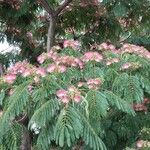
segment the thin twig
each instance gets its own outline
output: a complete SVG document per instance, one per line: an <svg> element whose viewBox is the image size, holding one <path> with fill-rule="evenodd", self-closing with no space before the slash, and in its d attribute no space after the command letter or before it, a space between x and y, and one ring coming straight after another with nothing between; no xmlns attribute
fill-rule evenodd
<svg viewBox="0 0 150 150"><path fill-rule="evenodd" d="M56 10L56 16L59 15L62 10L67 6L69 6L67 5L73 1L71 0L65 0L65 1L62 5L58 6L58 8Z"/></svg>

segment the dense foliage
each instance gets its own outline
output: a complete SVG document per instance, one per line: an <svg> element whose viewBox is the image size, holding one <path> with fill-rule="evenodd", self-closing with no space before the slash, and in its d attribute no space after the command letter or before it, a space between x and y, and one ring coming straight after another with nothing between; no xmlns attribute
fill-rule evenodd
<svg viewBox="0 0 150 150"><path fill-rule="evenodd" d="M55 149L78 150L82 149L101 150L132 150L139 149L146 150L150 150L150 63L150 54L149 50L150 42L150 0L0 0L0 43L6 40L11 44L19 46L21 50L19 54L14 53L0 54L0 63L0 79L0 149L5 150L32 150L44 150Z"/></svg>
<svg viewBox="0 0 150 150"><path fill-rule="evenodd" d="M55 38L56 38L55 43L62 44L62 40L69 37L80 40L82 41L82 45L88 47L94 43L111 42L118 44L123 41L127 41L133 43L147 46L148 49L150 41L150 32L149 28L150 20L150 1L148 0L86 0L65 0L71 3L61 12L57 18ZM35 62L36 58L41 52L45 50L46 40L48 31L49 21L49 14L44 11L48 7L54 10L62 4L62 0L1 0L0 3L0 42L7 38L8 42L12 44L18 44L22 51L21 55L29 59L30 61ZM40 2L48 3L44 9Z"/></svg>
<svg viewBox="0 0 150 150"><path fill-rule="evenodd" d="M35 66L30 64L26 61L16 63L13 67L8 68L7 72L0 80L0 87L1 91L0 98L1 112L0 127L0 146L2 150L7 149L17 150L23 144L21 139L25 136L29 139L33 149L39 150L58 149L73 149L114 150L121 150L127 147L149 147L149 143L150 115L150 78L150 53L143 47L127 44L122 45L118 50L114 45L104 43L98 45L89 51L82 49L79 42L67 39L64 43L64 49L57 46L47 53L42 53L37 59L40 65Z"/></svg>

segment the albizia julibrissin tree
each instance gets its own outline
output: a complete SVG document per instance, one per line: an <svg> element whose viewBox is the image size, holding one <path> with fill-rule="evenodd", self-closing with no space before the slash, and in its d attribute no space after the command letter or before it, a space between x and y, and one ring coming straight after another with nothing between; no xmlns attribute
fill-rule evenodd
<svg viewBox="0 0 150 150"><path fill-rule="evenodd" d="M1 111L0 126L0 146L2 150L6 150L33 149L38 150L61 149L87 149L98 150L115 149L119 150L131 145L132 143L137 142L136 146L141 147L138 133L143 127L150 128L149 120L150 84L150 54L145 48L129 44L125 44L117 50L112 44L103 43L88 51L83 51L79 42L67 39L64 43L64 50L57 46L53 47L48 53L42 53L37 59L40 66L34 66L25 61L17 63L8 69L5 75L0 78L0 87L1 91L0 98Z"/></svg>

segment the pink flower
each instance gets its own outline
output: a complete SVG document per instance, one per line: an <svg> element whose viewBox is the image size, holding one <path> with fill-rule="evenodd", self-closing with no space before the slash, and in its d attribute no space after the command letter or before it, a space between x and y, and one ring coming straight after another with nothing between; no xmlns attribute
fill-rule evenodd
<svg viewBox="0 0 150 150"><path fill-rule="evenodd" d="M27 32L27 37L32 38L33 36L34 35L30 32Z"/></svg>
<svg viewBox="0 0 150 150"><path fill-rule="evenodd" d="M126 63L124 64L123 64L121 68L124 69L129 69L132 65L130 63Z"/></svg>
<svg viewBox="0 0 150 150"><path fill-rule="evenodd" d="M38 56L37 60L41 65L46 59L46 53L41 54L40 56Z"/></svg>
<svg viewBox="0 0 150 150"><path fill-rule="evenodd" d="M61 89L62 90L58 90L56 93L57 97L64 103L67 104L70 100L69 96L68 95L68 91Z"/></svg>
<svg viewBox="0 0 150 150"><path fill-rule="evenodd" d="M77 89L73 86L70 86L68 89L69 92L75 92L76 90Z"/></svg>
<svg viewBox="0 0 150 150"><path fill-rule="evenodd" d="M108 44L107 43L103 43L100 45L102 49L108 49Z"/></svg>
<svg viewBox="0 0 150 150"><path fill-rule="evenodd" d="M52 64L48 66L47 71L47 72L51 73L55 71L56 66L53 64Z"/></svg>
<svg viewBox="0 0 150 150"><path fill-rule="evenodd" d="M58 60L57 58L56 64L61 64L67 66L78 67L78 65L81 70L83 67L83 61L82 63L81 59L73 57L74 56L64 56L60 57Z"/></svg>
<svg viewBox="0 0 150 150"><path fill-rule="evenodd" d="M69 40L65 40L63 46L64 44L64 48L69 47L71 47L73 49L77 49L81 46L80 45L79 41Z"/></svg>
<svg viewBox="0 0 150 150"><path fill-rule="evenodd" d="M146 104L150 103L150 99L146 98L145 97L143 103Z"/></svg>
<svg viewBox="0 0 150 150"><path fill-rule="evenodd" d="M84 82L79 82L77 86L80 87L82 87L84 84Z"/></svg>
<svg viewBox="0 0 150 150"><path fill-rule="evenodd" d="M144 141L143 140L139 140L139 142L138 140L136 144L137 148L142 148L144 145Z"/></svg>
<svg viewBox="0 0 150 150"><path fill-rule="evenodd" d="M99 62L102 61L103 58L102 55L97 52L86 52L83 57L83 60L84 62L93 61Z"/></svg>
<svg viewBox="0 0 150 150"><path fill-rule="evenodd" d="M59 56L57 52L51 51L50 50L47 54L47 58L49 59L53 59L51 60L56 61L57 60Z"/></svg>
<svg viewBox="0 0 150 150"><path fill-rule="evenodd" d="M150 52L146 51L144 54L145 57L149 59L150 59Z"/></svg>
<svg viewBox="0 0 150 150"><path fill-rule="evenodd" d="M133 109L136 111L147 111L147 108L144 103L139 103L141 104L133 104Z"/></svg>
<svg viewBox="0 0 150 150"><path fill-rule="evenodd" d="M123 46L123 48L129 48L129 44L125 43Z"/></svg>
<svg viewBox="0 0 150 150"><path fill-rule="evenodd" d="M88 88L91 89L98 89L101 83L102 83L101 79L97 78L93 79L89 79L87 82Z"/></svg>
<svg viewBox="0 0 150 150"><path fill-rule="evenodd" d="M16 79L17 78L15 74L8 74L3 77L3 78L6 83L12 84Z"/></svg>
<svg viewBox="0 0 150 150"><path fill-rule="evenodd" d="M81 101L81 96L79 95L75 95L74 97L74 101L78 103Z"/></svg>
<svg viewBox="0 0 150 150"><path fill-rule="evenodd" d="M108 66L112 64L112 61L110 60L106 62L107 67Z"/></svg>
<svg viewBox="0 0 150 150"><path fill-rule="evenodd" d="M87 84L94 84L99 85L101 82L102 81L98 78L94 79L89 79L87 82Z"/></svg>
<svg viewBox="0 0 150 150"><path fill-rule="evenodd" d="M31 75L31 70L30 69L26 69L26 71L25 69L23 73L22 71L22 76L25 77L27 77Z"/></svg>
<svg viewBox="0 0 150 150"><path fill-rule="evenodd" d="M69 103L70 99L66 96L67 97L64 97L60 100L65 104Z"/></svg>
<svg viewBox="0 0 150 150"><path fill-rule="evenodd" d="M45 69L43 68L37 68L36 73L37 74L41 76L41 77L45 77L46 75Z"/></svg>
<svg viewBox="0 0 150 150"><path fill-rule="evenodd" d="M59 65L58 68L58 72L63 73L67 70L66 66L62 65Z"/></svg>
<svg viewBox="0 0 150 150"><path fill-rule="evenodd" d="M70 86L68 89L69 95L72 100L78 103L78 101L79 103L81 99L81 95L79 94L81 94L79 90L74 86Z"/></svg>
<svg viewBox="0 0 150 150"><path fill-rule="evenodd" d="M111 44L111 45L108 46L108 49L113 50L115 50L115 46Z"/></svg>
<svg viewBox="0 0 150 150"><path fill-rule="evenodd" d="M32 85L28 85L28 90L31 94L33 90L33 86Z"/></svg>
<svg viewBox="0 0 150 150"><path fill-rule="evenodd" d="M59 99L64 103L66 104L67 103L72 100L73 101L78 102L76 103L80 102L81 98L80 92L76 87L72 86L71 86L67 89L69 90L66 90L62 89L57 91L56 94Z"/></svg>
<svg viewBox="0 0 150 150"><path fill-rule="evenodd" d="M119 59L117 58L112 58L112 59L107 61L106 64L108 66L114 63L120 62L119 61Z"/></svg>
<svg viewBox="0 0 150 150"><path fill-rule="evenodd" d="M47 71L47 72L51 73L55 72L59 73L63 73L67 70L66 66L62 65L52 64L48 66Z"/></svg>
<svg viewBox="0 0 150 150"><path fill-rule="evenodd" d="M35 83L39 83L40 80L39 77L35 76L34 79Z"/></svg>
<svg viewBox="0 0 150 150"><path fill-rule="evenodd" d="M62 90L58 90L56 93L56 95L60 98L66 97L68 93L66 90L60 89Z"/></svg>
<svg viewBox="0 0 150 150"><path fill-rule="evenodd" d="M74 60L77 65L79 65L80 69L83 69L84 64L83 63L79 58L75 58Z"/></svg>
<svg viewBox="0 0 150 150"><path fill-rule="evenodd" d="M113 62L117 63L118 61L119 63L119 59L117 58L113 58L112 61Z"/></svg>

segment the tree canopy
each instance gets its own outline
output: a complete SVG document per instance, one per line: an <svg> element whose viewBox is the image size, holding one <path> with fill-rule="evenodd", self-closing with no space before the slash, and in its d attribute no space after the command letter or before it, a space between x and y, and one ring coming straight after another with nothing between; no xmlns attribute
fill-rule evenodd
<svg viewBox="0 0 150 150"><path fill-rule="evenodd" d="M150 53L149 49L150 43L150 0L44 0L0 0L0 42L7 40L10 44L19 46L21 50L17 55L12 53L0 54L0 61L0 150L32 150L47 150L51 149L76 150L134 150L138 149L147 150L150 148L150 66Z"/></svg>
<svg viewBox="0 0 150 150"><path fill-rule="evenodd" d="M46 49L46 41L48 33L48 29L50 20L50 13L49 8L53 11L62 6L63 2L67 2L68 6L65 7L63 6L61 11L57 18L55 30L55 43L61 43L62 39L71 38L81 40L86 47L91 45L95 43L101 43L105 41L111 42L115 44L126 41L142 45L149 46L150 30L149 32L150 14L150 4L149 0L125 0L127 1L119 0L104 0L100 1L96 0L73 0L69 1L53 0L26 0L22 1L18 0L2 0L0 3L0 18L1 32L0 36L1 42L4 38L7 38L8 42L18 44L22 50L22 55L28 58L32 57L36 57L42 51Z"/></svg>

